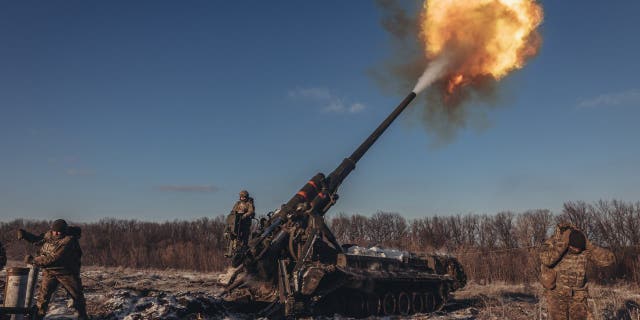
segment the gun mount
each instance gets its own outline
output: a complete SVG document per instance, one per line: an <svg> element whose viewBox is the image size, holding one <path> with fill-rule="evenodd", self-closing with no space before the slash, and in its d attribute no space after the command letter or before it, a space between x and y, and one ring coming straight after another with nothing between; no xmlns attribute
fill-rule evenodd
<svg viewBox="0 0 640 320"><path fill-rule="evenodd" d="M400 259L358 255L348 252L348 247L341 246L325 222L324 215L338 200L337 190L362 157L417 95L412 91L350 156L344 159L339 166L327 176L321 173L315 175L286 203L269 217L265 227L256 231L248 246L237 250L232 260L235 271L231 276L224 295L226 300L238 303L244 301L255 306L261 304L261 314L271 317L338 313L354 316L405 314L437 310L443 306L449 292L463 286L467 282L458 260L447 256L406 254ZM352 301L353 305L345 305L344 301Z"/></svg>

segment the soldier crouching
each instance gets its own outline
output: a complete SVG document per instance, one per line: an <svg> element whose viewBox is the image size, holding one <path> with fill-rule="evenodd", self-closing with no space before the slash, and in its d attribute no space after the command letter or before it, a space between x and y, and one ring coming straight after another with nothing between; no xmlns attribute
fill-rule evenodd
<svg viewBox="0 0 640 320"><path fill-rule="evenodd" d="M544 242L540 254L542 264L541 269L541 282L544 288L548 306L549 319L554 320L567 319L591 319L592 316L587 303L589 297L586 272L587 266L590 262L600 267L606 267L614 264L615 258L612 252L594 245L585 237L584 233L573 226L568 224L559 224L556 228L554 235Z"/></svg>
<svg viewBox="0 0 640 320"><path fill-rule="evenodd" d="M65 220L59 219L52 224L50 231L37 236L21 229L18 232L18 238L41 246L39 255L35 257L29 255L25 257L25 263L32 264L43 268L42 276L37 299L38 318L43 319L46 314L50 300L58 285L62 285L72 298L74 306L78 313L78 319L88 319L80 274L82 252L78 240L80 236L80 227L69 227Z"/></svg>

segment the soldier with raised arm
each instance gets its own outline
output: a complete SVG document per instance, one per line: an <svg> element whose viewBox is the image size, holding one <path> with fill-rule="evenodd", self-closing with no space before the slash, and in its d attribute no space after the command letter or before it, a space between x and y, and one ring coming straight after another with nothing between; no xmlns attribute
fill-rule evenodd
<svg viewBox="0 0 640 320"><path fill-rule="evenodd" d="M32 234L22 229L18 230L18 238L41 246L39 254L35 257L29 255L25 257L25 263L35 265L43 269L41 282L39 288L37 301L38 319L43 319L46 314L50 299L60 284L73 298L74 306L78 313L78 319L88 319L80 274L82 252L78 241L81 231L79 227L68 226L65 220L60 219L53 222L50 230L43 234L37 235Z"/></svg>
<svg viewBox="0 0 640 320"><path fill-rule="evenodd" d="M541 282L545 290L545 296L547 300L549 319L553 320L570 319L591 319L591 314L586 301L589 297L586 272L588 265L592 263L600 267L606 267L614 264L615 258L612 252L591 243L586 237L583 232L572 225L563 223L557 225L554 235L545 241L540 252L541 265Z"/></svg>

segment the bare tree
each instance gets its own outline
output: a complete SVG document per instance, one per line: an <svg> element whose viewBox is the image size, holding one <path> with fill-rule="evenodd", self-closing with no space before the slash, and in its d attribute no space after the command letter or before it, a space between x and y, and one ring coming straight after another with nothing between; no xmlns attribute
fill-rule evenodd
<svg viewBox="0 0 640 320"><path fill-rule="evenodd" d="M536 210L529 210L517 216L516 223L516 234L519 244L524 247L535 246L542 244L553 226L553 215L548 209L540 209Z"/></svg>
<svg viewBox="0 0 640 320"><path fill-rule="evenodd" d="M400 245L407 232L407 224L405 219L399 214L379 211L369 218L366 224L366 230L372 245L373 244L380 245L387 244L394 246Z"/></svg>
<svg viewBox="0 0 640 320"><path fill-rule="evenodd" d="M602 200L591 204L581 201L565 203L561 214L555 216L547 209L530 210L522 213L502 212L493 215L479 214L422 217L408 221L399 214L379 211L369 217L358 214L351 215L340 213L330 219L330 225L339 242L364 246L375 245L405 249L420 253L446 252L455 254L462 264L469 279L482 282L500 281L519 282L535 281L539 273L539 264L535 247L540 245L554 227L554 222L565 221L583 229L591 241L599 245L611 248L615 252L617 263L612 269L593 274L594 279L623 279L640 285L640 202L630 203L617 200L606 201ZM203 218L192 221L148 222L132 220L104 219L94 223L79 224L82 228L81 245L84 251L83 264L88 265L118 266L142 268L177 268L204 271L221 270L227 266L228 260L223 257L224 249L223 233L225 222L222 215L212 219ZM34 248L23 242L15 241L15 230L22 228L35 233L45 232L52 221L33 221L18 219L10 222L0 222L0 241L4 242L10 259L19 260L27 253L33 253Z"/></svg>
<svg viewBox="0 0 640 320"><path fill-rule="evenodd" d="M588 204L583 201L572 202L571 201L563 203L563 213L556 217L556 223L562 223L567 222L574 225L583 231L588 238L593 238L592 224L591 226L592 218L590 211L591 211Z"/></svg>

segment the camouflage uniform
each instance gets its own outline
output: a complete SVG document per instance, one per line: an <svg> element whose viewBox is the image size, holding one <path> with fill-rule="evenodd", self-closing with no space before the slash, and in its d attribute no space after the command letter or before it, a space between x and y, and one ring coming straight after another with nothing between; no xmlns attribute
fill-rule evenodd
<svg viewBox="0 0 640 320"><path fill-rule="evenodd" d="M592 262L601 267L610 266L615 260L613 253L590 243L582 233L586 246L585 250L570 248L569 243L569 237L572 231L577 229L564 225L558 225L555 234L544 242L540 255L542 264L541 269L541 283L546 288L545 296L547 300L549 319L553 320L560 319L588 319L592 317L586 301L589 297L586 274L587 263Z"/></svg>
<svg viewBox="0 0 640 320"><path fill-rule="evenodd" d="M6 256L6 252L1 242L0 243L0 271L6 264L7 260Z"/></svg>
<svg viewBox="0 0 640 320"><path fill-rule="evenodd" d="M226 257L232 257L239 248L248 244L252 220L255 215L255 209L253 199L245 189L240 192L240 199L234 205L230 213L227 217L227 226L225 229L225 236L228 240L227 252L225 254Z"/></svg>
<svg viewBox="0 0 640 320"><path fill-rule="evenodd" d="M68 227L68 231L59 236L55 236L51 230L38 236L29 233L20 229L21 237L28 241L37 245L41 245L40 254L34 258L29 259L33 264L43 268L42 279L38 292L37 304L38 312L38 317L42 319L46 314L51 297L60 284L73 299L73 304L79 315L79 319L87 319L86 306L80 274L82 252L78 240L80 236L80 228L74 227Z"/></svg>
<svg viewBox="0 0 640 320"><path fill-rule="evenodd" d="M239 226L237 232L237 238L242 245L247 245L249 239L252 219L255 215L255 209L254 205L253 198L248 197L248 193L245 200L238 200L233 207L232 214L235 214L239 220Z"/></svg>

